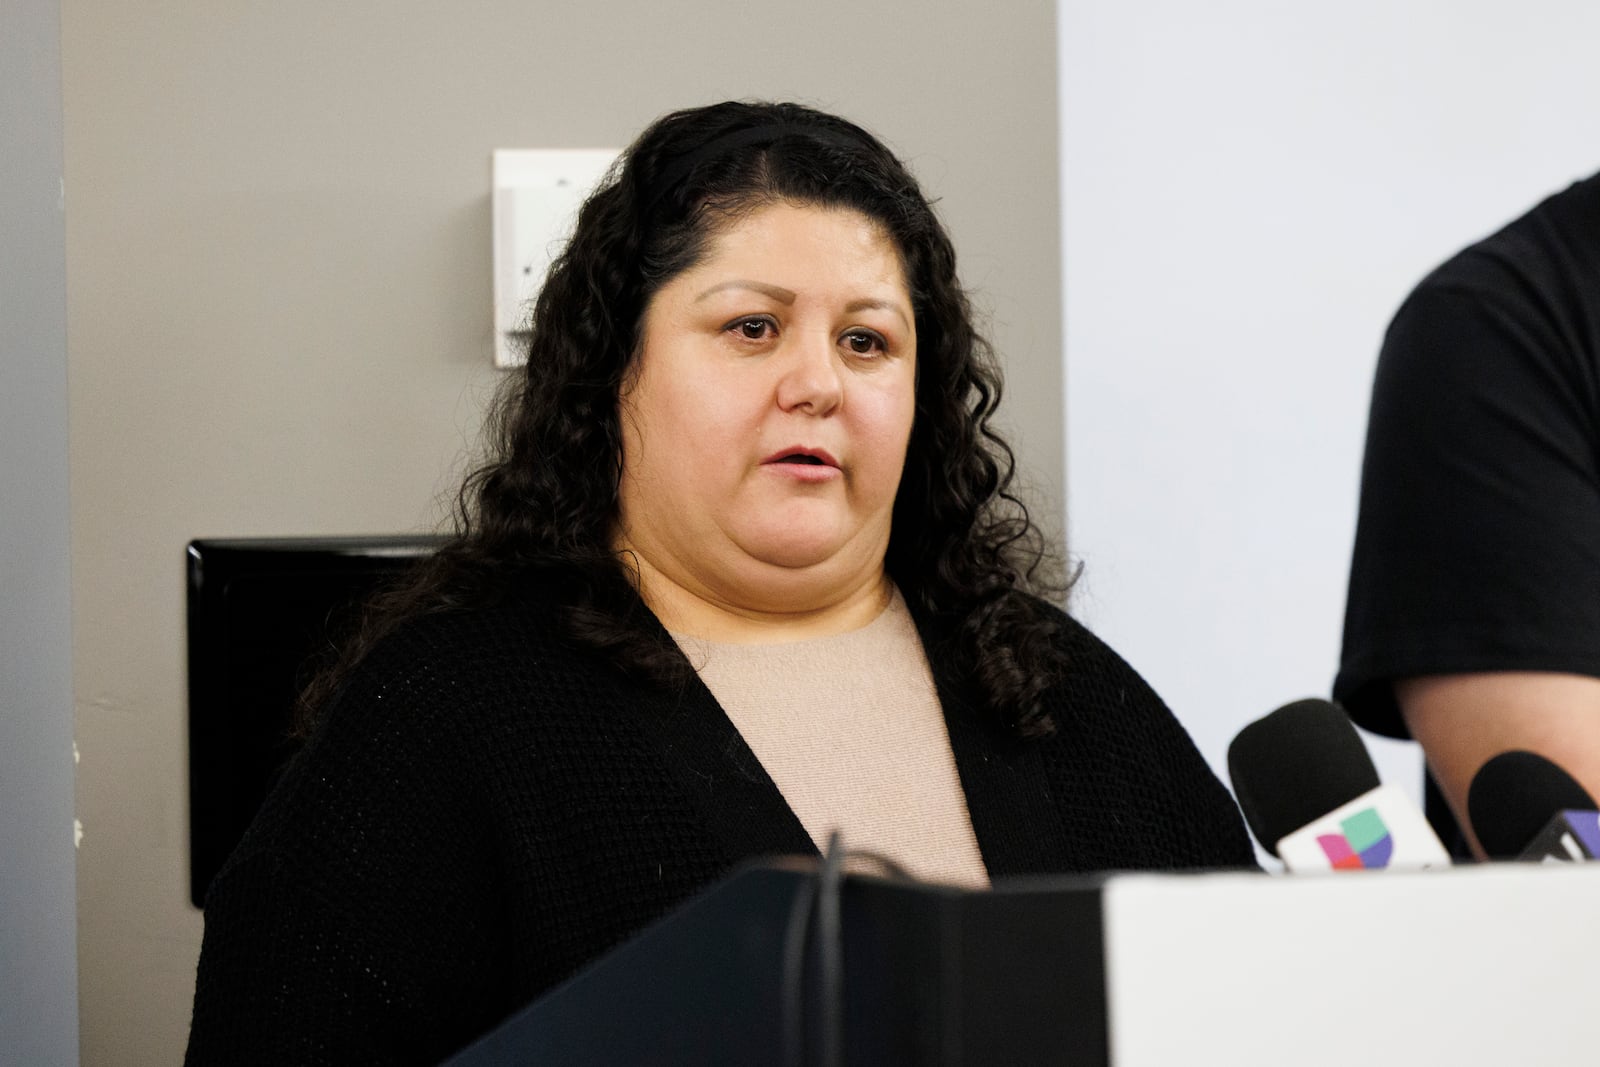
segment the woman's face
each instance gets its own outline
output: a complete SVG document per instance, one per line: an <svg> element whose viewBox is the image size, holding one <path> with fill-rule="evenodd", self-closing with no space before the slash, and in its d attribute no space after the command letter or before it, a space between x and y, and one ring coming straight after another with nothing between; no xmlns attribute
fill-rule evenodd
<svg viewBox="0 0 1600 1067"><path fill-rule="evenodd" d="M641 556L641 566L709 603L739 611L807 611L882 580L892 512L913 420L916 350L913 310L899 252L877 223L852 210L779 203L740 217L714 237L703 260L659 289L645 311L637 367L621 398L624 439L618 542Z"/></svg>

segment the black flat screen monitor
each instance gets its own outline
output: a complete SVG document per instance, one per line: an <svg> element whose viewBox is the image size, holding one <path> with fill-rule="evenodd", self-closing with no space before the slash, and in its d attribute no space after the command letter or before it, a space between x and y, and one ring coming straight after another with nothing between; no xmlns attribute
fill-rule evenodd
<svg viewBox="0 0 1600 1067"><path fill-rule="evenodd" d="M324 538L202 539L187 546L187 575L191 900L201 907L210 882L245 831L294 747L290 734L296 697L317 670L329 662L338 641L357 623L362 602L443 543L437 535Z"/></svg>

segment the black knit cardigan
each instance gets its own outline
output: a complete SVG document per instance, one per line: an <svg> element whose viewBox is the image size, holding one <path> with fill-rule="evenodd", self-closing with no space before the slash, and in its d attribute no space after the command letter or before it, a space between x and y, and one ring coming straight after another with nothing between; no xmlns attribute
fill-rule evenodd
<svg viewBox="0 0 1600 1067"><path fill-rule="evenodd" d="M209 890L187 1061L188 1065L434 1063L749 858L816 853L813 843L737 730L697 678L675 692L644 685L561 641L536 598L517 595L491 610L423 617L386 639L359 666ZM991 878L1043 873L1254 866L1238 810L1177 721L1135 671L1070 618L1063 633L1073 670L1048 696L1055 734L1025 741L977 714L930 655L973 828ZM918 619L926 647L937 648L937 625Z"/></svg>

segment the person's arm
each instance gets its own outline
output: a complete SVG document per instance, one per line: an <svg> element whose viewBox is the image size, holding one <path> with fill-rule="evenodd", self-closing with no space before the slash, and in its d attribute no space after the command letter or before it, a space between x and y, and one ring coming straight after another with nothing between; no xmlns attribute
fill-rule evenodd
<svg viewBox="0 0 1600 1067"><path fill-rule="evenodd" d="M1505 751L1521 749L1549 758L1572 776L1593 796L1600 797L1600 678L1564 673L1503 671L1412 678L1395 683L1396 697L1412 736L1422 745L1430 768L1477 856L1484 856L1467 815L1467 793L1473 778L1486 761Z"/></svg>

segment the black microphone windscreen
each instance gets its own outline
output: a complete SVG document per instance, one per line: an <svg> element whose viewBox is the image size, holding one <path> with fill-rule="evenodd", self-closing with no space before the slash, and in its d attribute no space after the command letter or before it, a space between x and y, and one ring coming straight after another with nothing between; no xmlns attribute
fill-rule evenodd
<svg viewBox="0 0 1600 1067"><path fill-rule="evenodd" d="M1497 755L1485 763L1471 781L1468 794L1469 820L1485 853L1492 858L1516 858L1558 813L1564 810L1596 810L1596 802L1579 783L1555 763L1530 751L1514 750Z"/></svg>
<svg viewBox="0 0 1600 1067"><path fill-rule="evenodd" d="M1304 699L1286 705L1241 730L1228 747L1228 767L1236 795L1247 822L1262 845L1276 856L1276 843L1282 838L1380 785L1378 774L1365 747L1345 712L1326 700Z"/></svg>

